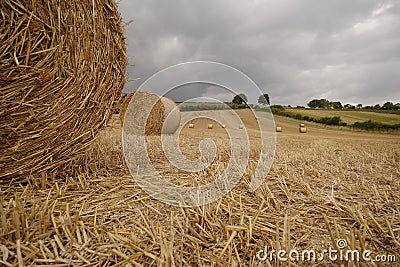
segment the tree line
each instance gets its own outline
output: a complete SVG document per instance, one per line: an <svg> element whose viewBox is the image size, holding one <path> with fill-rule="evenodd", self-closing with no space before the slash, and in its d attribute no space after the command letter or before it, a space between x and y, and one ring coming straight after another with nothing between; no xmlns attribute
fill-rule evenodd
<svg viewBox="0 0 400 267"><path fill-rule="evenodd" d="M314 99L309 101L307 105L311 108L328 109L353 109L376 110L400 110L400 103L395 104L389 101L385 102L382 106L380 104L372 105L367 105L363 106L363 104L352 105L352 104L343 104L339 101L330 101L326 99ZM246 104L248 100L246 95L243 93L234 96L231 102L239 105L242 104ZM260 95L258 99L258 104L265 105L270 105L270 99L268 93L263 93L265 94Z"/></svg>
<svg viewBox="0 0 400 267"><path fill-rule="evenodd" d="M361 104L354 105L350 104L341 105L343 104L339 101L330 101L326 99L313 99L307 104L310 108L329 109L357 109L378 110L400 110L400 103L393 104L395 103L389 101L384 103L383 105L377 104L372 106L368 105L364 106Z"/></svg>

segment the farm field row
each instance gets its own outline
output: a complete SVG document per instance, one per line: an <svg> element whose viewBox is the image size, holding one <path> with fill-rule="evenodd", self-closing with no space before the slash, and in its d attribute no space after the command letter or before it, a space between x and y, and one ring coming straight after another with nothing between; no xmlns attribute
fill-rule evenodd
<svg viewBox="0 0 400 267"><path fill-rule="evenodd" d="M336 138L341 139L345 138L350 139L393 140L400 140L398 135L375 132L370 132L352 131L347 128L323 125L315 123L305 122L307 129L307 134L300 134L298 124L299 126L300 121L282 116L274 116L275 125L282 128L282 133L277 133L277 137L288 135L292 135L296 136L301 135L305 138ZM182 128L182 133L191 136L211 137L216 136L222 137L226 135L225 129L210 119L195 119L195 129L189 129L187 126ZM235 111L242 120L250 137L255 138L258 134L258 123L250 109L239 109ZM238 129L239 123L234 120L229 111L193 111L197 115L208 116L217 118L231 128ZM268 118L267 114L263 112L257 112L257 116L264 119ZM190 117L190 112L183 112L182 114L183 118ZM213 130L208 130L206 126L210 123L214 125Z"/></svg>
<svg viewBox="0 0 400 267"><path fill-rule="evenodd" d="M371 120L375 122L378 122L392 125L400 123L400 114L395 114L376 112L357 110L335 110L305 109L301 109L285 108L285 112L296 114L300 114L304 116L308 115L309 116L317 118L339 116L345 123L352 124L356 122L361 122Z"/></svg>

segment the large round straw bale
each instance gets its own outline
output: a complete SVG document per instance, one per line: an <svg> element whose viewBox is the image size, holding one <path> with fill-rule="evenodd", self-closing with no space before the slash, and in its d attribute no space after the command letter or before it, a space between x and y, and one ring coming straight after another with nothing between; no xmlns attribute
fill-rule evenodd
<svg viewBox="0 0 400 267"><path fill-rule="evenodd" d="M72 1L19 0L15 1L0 1L1 19L0 24L0 178L4 181L11 179L15 181L28 177L32 174L48 175L81 155L99 130L105 126L113 113L125 82L125 70L127 63L125 40L120 16L114 0Z"/></svg>
<svg viewBox="0 0 400 267"><path fill-rule="evenodd" d="M208 129L213 129L213 124L208 124Z"/></svg>
<svg viewBox="0 0 400 267"><path fill-rule="evenodd" d="M299 133L307 133L307 131L306 127L299 127Z"/></svg>
<svg viewBox="0 0 400 267"><path fill-rule="evenodd" d="M300 122L299 127L305 127L305 124L301 123Z"/></svg>
<svg viewBox="0 0 400 267"><path fill-rule="evenodd" d="M124 124L124 120L128 119L129 125L125 125L127 134L128 133L138 134L135 123L147 119L145 127L145 135L149 136L151 135L170 134L174 134L179 127L181 118L179 109L175 103L175 102L165 97L161 97L151 92L145 91L132 91L125 99L121 107L120 118L122 124ZM150 114L144 114L140 106L146 103L155 103L151 110ZM131 103L132 107L139 107L127 109L131 101L136 101Z"/></svg>
<svg viewBox="0 0 400 267"><path fill-rule="evenodd" d="M276 127L276 132L282 132L282 127Z"/></svg>
<svg viewBox="0 0 400 267"><path fill-rule="evenodd" d="M191 123L187 126L190 128L194 128L194 124L192 123Z"/></svg>
<svg viewBox="0 0 400 267"><path fill-rule="evenodd" d="M239 129L243 129L244 128L243 125L239 125Z"/></svg>
<svg viewBox="0 0 400 267"><path fill-rule="evenodd" d="M136 91L134 91L130 93L124 98L120 108L119 115L120 120L121 124L122 125L123 125L125 114L129 104L132 98Z"/></svg>

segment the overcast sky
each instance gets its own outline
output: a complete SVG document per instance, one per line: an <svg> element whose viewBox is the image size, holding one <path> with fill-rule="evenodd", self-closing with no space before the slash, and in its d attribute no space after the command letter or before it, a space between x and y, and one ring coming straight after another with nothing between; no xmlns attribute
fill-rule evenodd
<svg viewBox="0 0 400 267"><path fill-rule="evenodd" d="M321 0L237 1L227 0L198 1L178 0L160 1L148 0L122 0L119 4L120 11L125 22L134 21L125 27L129 59L128 74L130 79L138 78L142 80L128 83L124 91L128 92L135 89L155 72L175 64L197 60L215 61L227 64L247 74L262 90L270 95L272 104L306 105L310 99L325 98L346 103L381 104L387 101L400 102L400 1L348 0L325 1ZM223 101L231 100L231 93L205 86L189 86L179 89L192 92L194 96L213 96ZM248 95L250 102L255 102L258 97L257 93L243 88L242 92Z"/></svg>

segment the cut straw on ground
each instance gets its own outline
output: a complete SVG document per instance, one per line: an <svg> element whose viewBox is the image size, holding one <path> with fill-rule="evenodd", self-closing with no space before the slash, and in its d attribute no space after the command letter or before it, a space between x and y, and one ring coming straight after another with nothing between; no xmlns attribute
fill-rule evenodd
<svg viewBox="0 0 400 267"><path fill-rule="evenodd" d="M260 261L255 255L266 246L271 249L296 250L337 248L337 239L346 240L349 249L370 250L373 255L387 254L395 255L399 261L400 197L399 164L400 160L399 141L383 141L323 139L309 138L305 135L296 138L281 136L278 140L276 158L269 175L263 185L254 193L248 193L248 186L254 166L248 168L239 186L219 200L202 207L192 208L173 207L156 201L143 192L125 168L121 149L119 118L114 118L112 125L99 135L94 144L87 150L81 167L83 172L80 178L72 177L38 188L28 184L2 187L0 197L1 202L0 259L4 266L35 265L153 266L288 266L276 260ZM196 185L210 181L209 173L205 172L172 180L178 184ZM155 167L166 172L166 158L154 152L152 156ZM326 259L316 263L320 266L355 266L346 262L333 262ZM360 262L359 266L392 266L397 263L384 263ZM182 132L182 137L189 148L198 141ZM148 137L149 149L156 147L159 141L156 137ZM290 262L290 266L310 266L310 262ZM217 147L226 147L226 139L216 140ZM225 150L221 148L217 155L221 161ZM341 149L340 155L334 151L339 145ZM190 155L195 156L197 151L187 151ZM250 153L254 158L257 154L256 149Z"/></svg>

